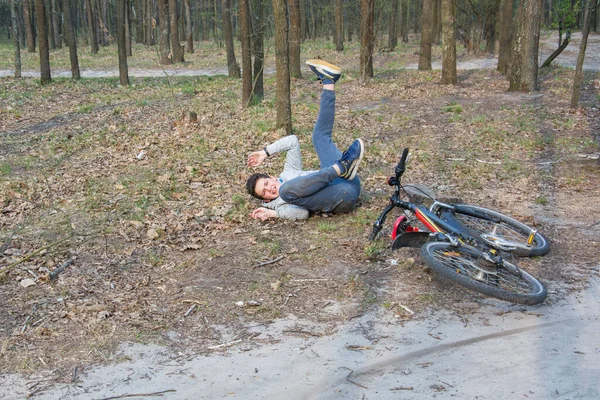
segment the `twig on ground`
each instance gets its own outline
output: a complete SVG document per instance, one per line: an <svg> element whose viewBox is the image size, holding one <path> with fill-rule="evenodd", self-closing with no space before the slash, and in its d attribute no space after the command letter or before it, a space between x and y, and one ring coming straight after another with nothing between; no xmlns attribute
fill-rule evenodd
<svg viewBox="0 0 600 400"><path fill-rule="evenodd" d="M405 306L399 303L398 302L398 306L399 306L408 312L412 315L414 315L414 312L412 310Z"/></svg>
<svg viewBox="0 0 600 400"><path fill-rule="evenodd" d="M233 345L242 342L241 338L240 340L236 340L218 345L208 347L208 349L215 349L232 346Z"/></svg>
<svg viewBox="0 0 600 400"><path fill-rule="evenodd" d="M69 266L74 262L74 259L70 259L66 261L63 264L53 271L49 273L49 277L51 280L56 279L58 275L62 272Z"/></svg>
<svg viewBox="0 0 600 400"><path fill-rule="evenodd" d="M31 316L27 316L27 317L21 330L21 333L24 333L26 330L29 322L31 318Z"/></svg>
<svg viewBox="0 0 600 400"><path fill-rule="evenodd" d="M154 396L158 396L162 397L162 394L171 392L175 392L177 391L173 389L169 389L171 390L167 390L158 392L149 393L133 394L126 394L117 396L113 396L99 399L97 400L109 400L125 398L130 397L137 397Z"/></svg>
<svg viewBox="0 0 600 400"><path fill-rule="evenodd" d="M255 268L271 264L275 263L283 259L284 257L285 256L281 256L276 258L275 259L266 261L258 264L253 267Z"/></svg>
<svg viewBox="0 0 600 400"><path fill-rule="evenodd" d="M413 390L413 387L397 387L389 389L392 391L405 390Z"/></svg>
<svg viewBox="0 0 600 400"><path fill-rule="evenodd" d="M73 238L73 234L67 237L59 240L48 245L42 247L36 250L22 258L10 264L6 267L0 271L0 275L4 274L16 266L32 258L43 251L46 250Z"/></svg>
<svg viewBox="0 0 600 400"><path fill-rule="evenodd" d="M356 382L348 378L352 375L354 371L352 370L349 371L351 372L347 375L346 380L351 383L362 388L367 389L369 388Z"/></svg>
<svg viewBox="0 0 600 400"><path fill-rule="evenodd" d="M284 330L283 333L289 333L304 334L316 337L320 337L324 335L308 331L298 330Z"/></svg>
<svg viewBox="0 0 600 400"><path fill-rule="evenodd" d="M428 335L434 338L434 339L441 340L442 340L439 336L431 334L431 331L439 326L439 324L433 327L428 331Z"/></svg>
<svg viewBox="0 0 600 400"><path fill-rule="evenodd" d="M194 303L187 311L184 316L187 317L190 315L197 306L198 305Z"/></svg>
<svg viewBox="0 0 600 400"><path fill-rule="evenodd" d="M481 163L494 165L498 165L502 164L501 162L497 161L488 161L477 159L476 160L476 161Z"/></svg>

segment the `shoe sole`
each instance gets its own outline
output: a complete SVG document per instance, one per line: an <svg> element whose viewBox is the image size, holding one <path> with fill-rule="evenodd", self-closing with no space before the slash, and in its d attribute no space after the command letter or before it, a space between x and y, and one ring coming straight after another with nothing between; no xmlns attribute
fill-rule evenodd
<svg viewBox="0 0 600 400"><path fill-rule="evenodd" d="M322 60L314 59L313 59L305 61L307 65L312 66L330 74L336 75L340 75L342 73L342 69L341 68L337 66Z"/></svg>
<svg viewBox="0 0 600 400"><path fill-rule="evenodd" d="M348 170L351 171L349 176L348 176L347 180L351 180L354 179L357 173L358 168L362 159L364 155L364 143L361 139L357 139L360 143L360 147L361 151L359 157L353 162Z"/></svg>

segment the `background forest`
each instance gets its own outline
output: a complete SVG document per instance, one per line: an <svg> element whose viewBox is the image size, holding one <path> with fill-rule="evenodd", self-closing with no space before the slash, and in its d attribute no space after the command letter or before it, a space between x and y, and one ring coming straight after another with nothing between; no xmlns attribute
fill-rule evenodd
<svg viewBox="0 0 600 400"><path fill-rule="evenodd" d="M294 315L299 320L295 335L323 336L336 332L336 325L375 308L399 323L445 307L469 320L488 299L439 283L414 252L391 252L388 237L366 242L373 222L387 201L387 179L405 146L414 154L405 179L430 186L442 196L501 210L539 228L553 243L548 257L527 260L523 266L546 284L550 293L542 308L584 288L590 275L596 274L600 224L594 220L600 191L598 152L600 77L598 70L600 15L597 0L492 1L488 0L339 0L328 2L309 0L133 0L0 0L0 157L0 370L29 373L49 369L56 382L97 362L109 362L122 341L161 343L189 352L210 352L212 347L238 340L248 347L262 345L247 327ZM319 215L302 222L250 220L248 213L260 204L244 191L247 154L291 132L299 137L307 170L319 166L310 139L318 108L319 87L303 60L320 57L345 68L337 87L336 142L344 147L360 136L366 141L366 156L359 173L362 183L361 205L351 214L329 218ZM258 172L278 173L284 160L274 156ZM584 70L578 58L590 38L586 59L597 63ZM568 60L573 69L558 65L552 56ZM487 68L460 68L466 60ZM254 299L255 307L237 306Z"/></svg>

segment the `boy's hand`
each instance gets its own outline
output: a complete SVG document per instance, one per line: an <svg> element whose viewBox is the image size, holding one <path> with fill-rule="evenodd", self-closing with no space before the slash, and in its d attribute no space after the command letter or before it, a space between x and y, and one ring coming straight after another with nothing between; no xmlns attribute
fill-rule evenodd
<svg viewBox="0 0 600 400"><path fill-rule="evenodd" d="M268 209L263 207L260 207L251 212L250 215L251 218L256 219L263 221L267 220L271 218L276 218L277 214L275 210Z"/></svg>
<svg viewBox="0 0 600 400"><path fill-rule="evenodd" d="M247 165L250 167L256 167L262 164L262 163L267 157L267 156L264 150L259 150L261 151L256 151L252 153L248 156Z"/></svg>

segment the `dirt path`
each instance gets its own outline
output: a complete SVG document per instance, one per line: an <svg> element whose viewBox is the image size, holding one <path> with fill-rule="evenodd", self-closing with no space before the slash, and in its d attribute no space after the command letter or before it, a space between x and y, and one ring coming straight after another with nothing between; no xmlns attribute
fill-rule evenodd
<svg viewBox="0 0 600 400"><path fill-rule="evenodd" d="M600 280L594 279L588 289L558 304L524 309L491 301L467 319L445 310L439 310L400 326L385 313L371 312L337 328L334 334L321 337L316 332L321 328L289 316L269 325L252 327L255 336L250 339L233 341L207 355L198 355L183 348L176 352L164 347L125 344L114 358L115 364L78 372L74 383L63 383L47 390L43 375L26 379L13 375L0 377L0 399L18 399L39 389L38 399L98 399L116 396L170 391L162 396L167 399L266 398L315 399L418 399L435 397L440 399L461 398L531 399L566 398L596 399L600 396L598 359L600 352L596 334L600 328ZM297 330L298 324L307 324L304 333ZM262 346L255 348L251 342L263 342ZM64 376L65 381L73 380L71 376Z"/></svg>

